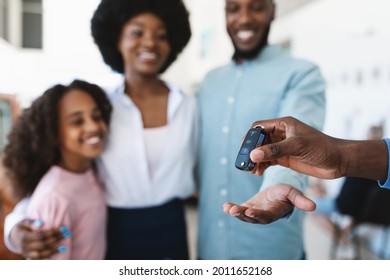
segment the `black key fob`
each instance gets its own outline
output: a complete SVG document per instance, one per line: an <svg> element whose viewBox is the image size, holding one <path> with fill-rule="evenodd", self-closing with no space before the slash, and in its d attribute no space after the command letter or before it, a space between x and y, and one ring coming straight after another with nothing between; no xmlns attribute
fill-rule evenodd
<svg viewBox="0 0 390 280"><path fill-rule="evenodd" d="M236 168L240 169L241 170L250 171L254 169L255 165L250 159L250 155L251 151L257 147L262 145L263 144L266 137L266 133L264 129L260 127L254 127L256 128L251 128L247 133L245 138L241 146L238 154L236 160L235 164Z"/></svg>

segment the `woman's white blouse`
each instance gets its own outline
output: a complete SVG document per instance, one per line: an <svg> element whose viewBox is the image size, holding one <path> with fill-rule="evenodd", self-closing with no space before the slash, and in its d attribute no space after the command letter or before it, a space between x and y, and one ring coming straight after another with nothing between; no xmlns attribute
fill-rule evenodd
<svg viewBox="0 0 390 280"><path fill-rule="evenodd" d="M107 195L108 206L122 208L133 208L157 206L176 198L186 198L193 193L195 185L194 171L198 147L198 117L195 97L185 94L172 85L166 84L170 90L168 100L168 121L165 142L162 146L160 162L153 178L150 175L147 157L142 118L140 111L124 92L124 83L109 95L113 107L113 112L107 144L105 149L98 161L99 175L105 184ZM160 146L159 139L155 139L156 145Z"/></svg>

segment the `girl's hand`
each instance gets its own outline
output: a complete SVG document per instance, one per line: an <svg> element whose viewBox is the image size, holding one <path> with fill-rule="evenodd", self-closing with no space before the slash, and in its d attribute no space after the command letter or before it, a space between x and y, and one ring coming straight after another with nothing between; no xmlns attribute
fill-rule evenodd
<svg viewBox="0 0 390 280"><path fill-rule="evenodd" d="M45 230L42 229L43 222L37 220L25 219L16 225L12 230L10 235L10 239L13 245L22 252L22 256L27 259L46 259L63 249L59 244L61 240L72 235L68 231L66 227L62 227Z"/></svg>

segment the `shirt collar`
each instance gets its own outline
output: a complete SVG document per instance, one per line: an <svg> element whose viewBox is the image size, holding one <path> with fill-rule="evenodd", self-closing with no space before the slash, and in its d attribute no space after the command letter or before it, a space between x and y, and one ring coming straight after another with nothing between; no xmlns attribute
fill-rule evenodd
<svg viewBox="0 0 390 280"><path fill-rule="evenodd" d="M238 65L232 58L232 64L237 67L244 66L257 65L255 64L263 63L268 60L270 60L279 55L283 51L281 47L277 45L267 45L260 51L259 51L258 55L252 59L244 59L242 63Z"/></svg>
<svg viewBox="0 0 390 280"><path fill-rule="evenodd" d="M171 84L172 83L166 82L164 80L164 84L168 87L169 91L168 100L168 108L167 113L168 117L168 121L170 121L179 107L184 98L184 94L178 87ZM125 90L125 83L123 79L120 84L114 92L113 94L125 105L127 106L134 107L135 105L130 98L126 95Z"/></svg>

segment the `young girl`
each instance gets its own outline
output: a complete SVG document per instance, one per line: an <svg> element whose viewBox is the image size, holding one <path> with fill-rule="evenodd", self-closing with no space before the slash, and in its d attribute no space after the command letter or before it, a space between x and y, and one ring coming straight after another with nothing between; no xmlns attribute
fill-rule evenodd
<svg viewBox="0 0 390 280"><path fill-rule="evenodd" d="M44 228L63 226L70 233L66 234L69 238L63 239L59 251L63 253L53 255L51 259L103 259L105 252L105 240L106 206L104 192L95 175L93 160L102 152L106 136L112 108L104 92L98 86L77 80L67 86L57 85L47 90L42 96L35 100L29 108L25 110L17 121L9 136L9 143L5 148L4 163L16 194L23 198L32 194L27 210L27 217L44 221Z"/></svg>

